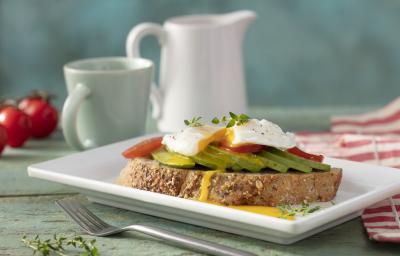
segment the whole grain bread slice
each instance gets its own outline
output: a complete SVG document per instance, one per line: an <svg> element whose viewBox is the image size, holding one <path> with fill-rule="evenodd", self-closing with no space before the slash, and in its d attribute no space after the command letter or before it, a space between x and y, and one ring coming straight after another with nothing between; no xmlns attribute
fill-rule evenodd
<svg viewBox="0 0 400 256"><path fill-rule="evenodd" d="M264 171L261 173L235 172L216 173L211 177L210 182L208 199L215 202L230 205L251 205L274 206L288 204L298 204L304 202L315 202L319 201L323 202L332 200L335 196L341 181L342 174L342 170L338 168L333 168L328 172L318 172L304 173L293 171L286 173L278 173L271 171ZM165 166L154 160L143 158L137 158L129 160L117 179L116 183L124 186L190 199L198 199L200 194L201 182L204 174L204 170L174 168Z"/></svg>

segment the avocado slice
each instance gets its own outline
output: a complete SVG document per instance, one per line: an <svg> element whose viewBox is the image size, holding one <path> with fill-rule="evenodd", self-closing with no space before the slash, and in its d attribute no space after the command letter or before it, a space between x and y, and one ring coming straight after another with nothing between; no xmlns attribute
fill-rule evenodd
<svg viewBox="0 0 400 256"><path fill-rule="evenodd" d="M264 156L256 155L254 156L258 157L264 164L264 167L266 167L277 171L283 173L287 172L290 167L284 162L279 161L279 159L273 158L269 158Z"/></svg>
<svg viewBox="0 0 400 256"><path fill-rule="evenodd" d="M293 169L303 172L307 173L312 172L312 168L311 167L295 161L290 160L292 159L282 157L278 155L276 155L267 151L262 151L260 154L261 157L277 162L286 166Z"/></svg>
<svg viewBox="0 0 400 256"><path fill-rule="evenodd" d="M269 147L267 151L268 152L280 157L285 158L297 163L308 166L314 169L325 171L329 171L331 170L331 166L330 165L314 161L303 158L282 150L276 148L270 147Z"/></svg>
<svg viewBox="0 0 400 256"><path fill-rule="evenodd" d="M223 152L222 153L218 150L217 150L213 147L208 146L203 152L207 153L209 156L217 159L224 162L226 166L226 168L231 168L236 165L236 167L238 167L236 163L235 159L234 159Z"/></svg>
<svg viewBox="0 0 400 256"><path fill-rule="evenodd" d="M245 169L252 172L258 172L262 169L266 167L266 161L265 161L256 155L252 154L242 153L237 153L222 149L211 145L207 147L221 157L228 159L231 164L231 167L235 167L235 170L238 170L238 167L241 167L241 169Z"/></svg>
<svg viewBox="0 0 400 256"><path fill-rule="evenodd" d="M208 153L204 151L203 151L193 156L191 156L191 159L195 162L200 165L202 165L211 169L216 169L214 170L221 169L226 169L226 162L220 160Z"/></svg>

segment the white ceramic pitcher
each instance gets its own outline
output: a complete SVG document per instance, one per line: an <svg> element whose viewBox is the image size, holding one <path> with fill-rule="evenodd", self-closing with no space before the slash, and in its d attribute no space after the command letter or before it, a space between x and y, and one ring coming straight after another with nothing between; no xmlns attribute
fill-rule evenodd
<svg viewBox="0 0 400 256"><path fill-rule="evenodd" d="M202 115L204 121L225 115L230 111L237 113L246 113L247 106L245 80L242 59L242 44L245 32L249 23L255 19L256 15L253 11L243 10L231 13L219 15L194 15L171 18L166 21L163 26L153 23L143 23L136 26L129 33L126 44L126 49L128 57L140 57L139 47L141 39L149 34L157 37L161 46L160 73L160 87L153 85L150 98L153 109L153 118L158 119L158 127L160 131L168 132L177 131L184 126L183 120Z"/></svg>

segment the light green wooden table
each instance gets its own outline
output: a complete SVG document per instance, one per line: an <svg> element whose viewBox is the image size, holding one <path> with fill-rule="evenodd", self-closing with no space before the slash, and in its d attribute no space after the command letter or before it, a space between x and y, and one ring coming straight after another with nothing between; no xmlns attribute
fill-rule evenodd
<svg viewBox="0 0 400 256"><path fill-rule="evenodd" d="M74 153L65 143L60 131L49 139L43 140L29 141L23 149L7 149L0 159L0 255L32 255L32 251L24 246L20 241L22 234L30 236L37 234L44 238L49 238L55 233L71 234L76 233L86 237L76 225L70 221L54 203L55 200L72 196L85 200L82 196L75 193L72 188L53 183L30 178L26 175L26 167L31 164ZM156 226L253 252L260 255L396 255L400 255L400 246L395 244L382 244L367 240L360 218L353 220L289 246L280 245L200 227L159 218L106 206L92 204L88 207L109 222L116 225L125 225L137 223L145 224L150 223ZM147 236L134 233L126 233L119 236L103 238L97 238L97 244L101 255L199 255L193 252L174 247ZM250 112L255 117L266 117L281 124L287 129L296 130L304 130L308 129L321 130L328 128L328 116L332 113L359 112L366 109L351 109L347 108L331 109L294 109L252 108ZM155 131L155 127L153 122L148 122L147 132Z"/></svg>

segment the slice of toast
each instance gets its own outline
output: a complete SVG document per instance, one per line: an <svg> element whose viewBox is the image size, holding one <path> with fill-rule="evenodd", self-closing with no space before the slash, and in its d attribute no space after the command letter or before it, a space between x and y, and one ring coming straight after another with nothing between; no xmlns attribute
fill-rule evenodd
<svg viewBox="0 0 400 256"><path fill-rule="evenodd" d="M215 173L210 179L210 185L208 191L208 200L219 203L229 205L251 205L272 206L315 202L319 201L323 202L332 200L335 196L341 181L342 174L342 170L338 168L333 168L328 172L319 171L308 173L303 173L295 171L290 171L287 173L279 173L271 171L264 171L260 173L234 172ZM190 199L198 199L200 195L201 185L202 179L205 172L204 170L174 168L162 165L158 162L154 160L143 158L136 158L129 161L127 165L121 172L115 183L134 188Z"/></svg>

